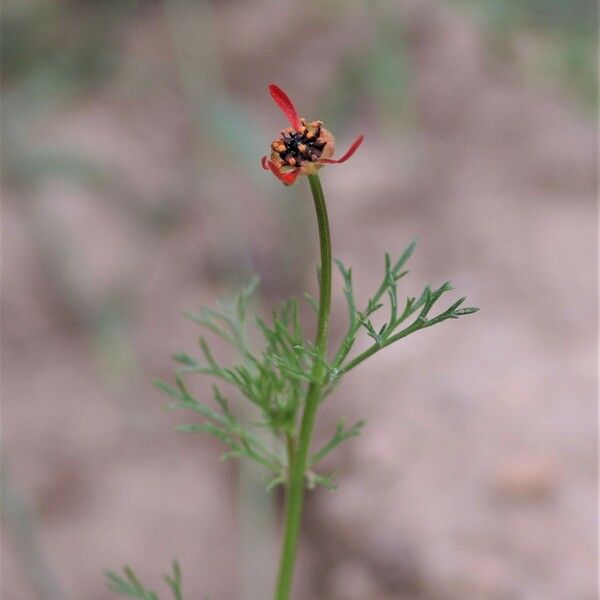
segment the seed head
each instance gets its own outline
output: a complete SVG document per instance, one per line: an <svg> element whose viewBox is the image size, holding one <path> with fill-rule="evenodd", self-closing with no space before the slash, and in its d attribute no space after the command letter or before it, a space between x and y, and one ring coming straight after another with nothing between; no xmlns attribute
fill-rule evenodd
<svg viewBox="0 0 600 600"><path fill-rule="evenodd" d="M297 112L292 102L285 92L272 83L269 87L270 94L292 125L282 130L280 136L271 143L271 158L263 157L262 162L263 168L270 171L286 185L291 185L296 179L298 175L312 175L325 164L335 164L344 162L352 156L363 140L363 136L359 137L345 154L339 159L332 159L335 149L335 138L323 125L322 121L312 121L307 123L306 119L299 117Z"/></svg>

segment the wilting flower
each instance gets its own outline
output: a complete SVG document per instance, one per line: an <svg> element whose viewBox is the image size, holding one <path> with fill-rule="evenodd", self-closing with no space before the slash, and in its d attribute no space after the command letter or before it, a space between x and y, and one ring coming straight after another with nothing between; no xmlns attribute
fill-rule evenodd
<svg viewBox="0 0 600 600"><path fill-rule="evenodd" d="M308 122L299 116L292 102L285 92L272 83L268 88L272 97L289 121L291 126L281 131L281 137L273 141L271 145L271 157L262 157L262 165L265 170L269 170L286 185L290 185L294 183L298 175L308 175L313 174L325 164L336 164L344 162L351 157L363 141L363 136L358 137L345 154L340 159L332 159L335 148L335 140L333 136L323 125L321 121Z"/></svg>

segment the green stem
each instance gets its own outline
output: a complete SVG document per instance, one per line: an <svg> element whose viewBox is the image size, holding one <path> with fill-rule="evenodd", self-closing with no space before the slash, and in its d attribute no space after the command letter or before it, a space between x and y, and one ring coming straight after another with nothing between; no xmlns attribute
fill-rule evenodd
<svg viewBox="0 0 600 600"><path fill-rule="evenodd" d="M318 407L325 381L326 371L325 364L327 353L331 296L332 262L330 232L324 195L318 175L308 175L317 218L320 246L320 292L318 321L315 345L319 356L323 360L315 360L312 373L313 379L308 389L304 407L297 447L290 458L289 477L287 484L285 527L277 587L275 596L275 600L288 600L291 591L304 498L305 478L310 444Z"/></svg>

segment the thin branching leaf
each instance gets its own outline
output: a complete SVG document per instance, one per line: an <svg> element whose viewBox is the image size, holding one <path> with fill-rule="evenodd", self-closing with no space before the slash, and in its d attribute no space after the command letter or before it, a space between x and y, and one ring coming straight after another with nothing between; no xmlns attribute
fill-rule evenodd
<svg viewBox="0 0 600 600"><path fill-rule="evenodd" d="M314 310L314 312L318 314L319 309L317 300L312 295L307 292L304 292L303 295L304 298L312 309Z"/></svg>
<svg viewBox="0 0 600 600"><path fill-rule="evenodd" d="M345 440L358 436L367 422L363 420L359 421L346 430L345 427L345 421L341 419L337 422L335 433L331 438L321 449L311 456L309 463L310 465L314 465L321 461L324 457Z"/></svg>

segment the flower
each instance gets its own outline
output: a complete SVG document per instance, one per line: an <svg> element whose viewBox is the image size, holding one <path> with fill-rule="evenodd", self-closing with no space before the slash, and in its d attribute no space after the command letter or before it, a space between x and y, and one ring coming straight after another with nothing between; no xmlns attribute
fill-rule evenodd
<svg viewBox="0 0 600 600"><path fill-rule="evenodd" d="M346 153L340 159L332 159L335 148L335 140L333 136L323 125L321 121L306 122L304 118L299 117L294 105L286 93L276 85L272 84L268 88L272 97L289 121L291 126L281 131L281 137L272 142L270 159L264 156L261 161L264 169L269 170L286 185L292 185L300 174L307 175L313 174L325 164L336 164L343 163L351 157L363 141L362 135L357 138Z"/></svg>

